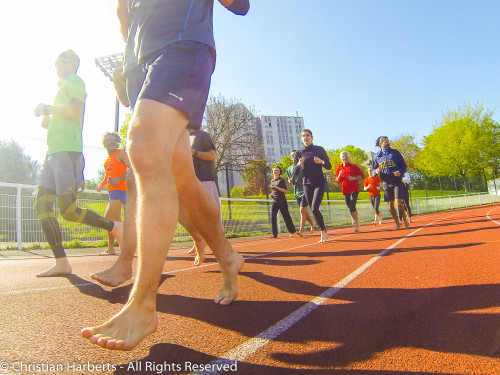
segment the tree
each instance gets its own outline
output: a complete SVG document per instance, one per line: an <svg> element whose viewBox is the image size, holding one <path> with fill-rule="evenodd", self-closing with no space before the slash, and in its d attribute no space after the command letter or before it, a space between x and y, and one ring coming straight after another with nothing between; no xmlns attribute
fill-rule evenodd
<svg viewBox="0 0 500 375"><path fill-rule="evenodd" d="M37 184L37 177L40 169L40 165L37 161L32 160L30 156L26 155L23 147L13 140L9 141L11 142L0 141L0 178L2 182L26 184Z"/></svg>
<svg viewBox="0 0 500 375"><path fill-rule="evenodd" d="M250 161L247 166L242 172L242 180L247 184L246 190L246 194L251 195L257 195L262 193L266 195L269 189L268 186L270 179L270 169L268 165L266 159L259 159Z"/></svg>
<svg viewBox="0 0 500 375"><path fill-rule="evenodd" d="M420 151L420 147L416 144L415 140L415 136L410 134L404 134L391 139L391 148L397 149L401 153L404 158L407 165L408 173L413 174L416 172L415 161Z"/></svg>
<svg viewBox="0 0 500 375"><path fill-rule="evenodd" d="M220 95L217 97L210 97L205 112L205 124L206 130L211 136L216 147L217 157L214 163L215 174L224 169L229 165L231 169L241 171L246 169L251 161L265 159L262 137L258 131L258 122L252 111L248 109L242 104L237 102L233 99L229 100Z"/></svg>
<svg viewBox="0 0 500 375"><path fill-rule="evenodd" d="M432 133L424 138L424 147L415 161L415 167L423 171L430 176L461 176L466 187L467 177L476 174L481 173L482 169L487 167L492 140L491 133L487 131L493 122L492 111L486 109L481 105L472 106L468 103L455 110L451 110L444 114L441 122L437 124Z"/></svg>

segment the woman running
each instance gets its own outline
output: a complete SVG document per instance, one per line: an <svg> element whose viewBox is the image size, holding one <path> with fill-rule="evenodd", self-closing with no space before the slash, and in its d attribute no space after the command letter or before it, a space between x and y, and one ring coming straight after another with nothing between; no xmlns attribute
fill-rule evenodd
<svg viewBox="0 0 500 375"><path fill-rule="evenodd" d="M324 147L313 145L313 136L311 130L305 128L301 133L301 139L305 147L301 150L297 151L294 160L294 173L298 175L301 166L304 178L303 183L304 191L308 204L312 211L316 221L321 230L321 238L320 242L326 242L328 237L327 232L322 215L319 208L325 191L326 181L323 172L323 168L330 170L332 166Z"/></svg>

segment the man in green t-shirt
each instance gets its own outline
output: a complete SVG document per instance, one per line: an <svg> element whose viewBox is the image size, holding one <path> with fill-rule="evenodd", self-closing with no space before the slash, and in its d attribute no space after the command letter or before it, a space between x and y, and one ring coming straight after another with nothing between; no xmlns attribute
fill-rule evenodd
<svg viewBox="0 0 500 375"><path fill-rule="evenodd" d="M310 223L311 227L311 232L314 233L314 223L311 218L307 209L308 203L303 190L303 174L301 168L297 175L294 175L294 164L288 167L286 173L288 182L294 184L294 194L300 209L301 219L300 231L298 233L301 237L303 234L306 221ZM290 156L293 162L295 156L296 150L292 150Z"/></svg>
<svg viewBox="0 0 500 375"><path fill-rule="evenodd" d="M71 274L72 270L66 256L62 241L61 233L54 209L54 205L56 201L61 214L66 220L84 223L91 226L107 230L115 236L120 245L123 231L123 224L106 219L90 209L82 209L76 205L77 192L84 189L85 184L83 176L84 160L82 152L82 131L86 94L84 82L76 74L80 61L78 56L71 50L67 50L59 55L55 63L57 74L59 78L59 89L53 105L39 104L35 109L35 116L43 116L42 127L47 128L47 137L48 151L39 178L39 185L35 208L41 223L42 229L53 252L56 262L55 266L36 275L39 277L47 277Z"/></svg>

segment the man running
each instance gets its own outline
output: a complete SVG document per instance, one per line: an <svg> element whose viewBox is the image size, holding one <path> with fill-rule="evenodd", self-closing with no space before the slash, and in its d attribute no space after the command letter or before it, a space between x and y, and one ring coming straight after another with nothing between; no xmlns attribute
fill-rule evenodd
<svg viewBox="0 0 500 375"><path fill-rule="evenodd" d="M128 152L137 183L137 242L139 254L139 268L136 280L128 301L120 312L103 325L82 329L82 335L101 347L117 350L131 350L148 335L156 330L158 322L156 310L156 296L164 261L176 228L179 212L179 204L183 205L188 216L207 242L217 259L221 270L222 286L215 298L215 302L224 305L230 304L237 296L237 276L244 262L243 257L234 250L226 238L220 220L220 213L214 201L195 175L187 126L200 128L215 64L215 45L213 37L213 0L193 1L165 1L159 0L145 1L119 1L117 12L120 19L122 33L126 33L127 51L134 51L137 62L147 73L135 106L128 137ZM249 0L218 0L221 4L236 14L246 14L249 7Z"/></svg>
<svg viewBox="0 0 500 375"><path fill-rule="evenodd" d="M402 226L395 207L395 201L402 215L403 221L406 228L410 226L403 203L404 195L404 188L402 179L407 168L405 160L399 151L390 147L390 142L388 136L381 136L376 140L376 145L381 149L374 158L372 166L375 175L379 175L383 184L384 192L384 201L388 203L391 214L396 224L394 229L397 230Z"/></svg>
<svg viewBox="0 0 500 375"><path fill-rule="evenodd" d="M76 205L78 191L83 190L85 186L83 175L84 161L82 150L82 130L86 95L85 86L81 78L76 75L80 61L79 57L70 49L59 54L55 63L57 74L59 78L59 88L53 105L38 104L34 112L36 116L44 116L42 126L47 128L47 137L48 151L39 178L38 192L35 207L36 211L41 222L42 229L55 257L56 262L55 266L36 275L39 277L50 277L71 274L72 270L63 246L61 232L54 209L55 201L63 218L69 221L81 223L106 230L117 238L119 245L122 239L123 227L122 222L114 222L103 217L90 209L82 209Z"/></svg>

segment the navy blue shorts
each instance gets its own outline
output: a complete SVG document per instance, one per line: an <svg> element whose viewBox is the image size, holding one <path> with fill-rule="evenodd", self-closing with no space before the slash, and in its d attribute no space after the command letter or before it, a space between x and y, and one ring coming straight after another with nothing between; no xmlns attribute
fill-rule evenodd
<svg viewBox="0 0 500 375"><path fill-rule="evenodd" d="M122 204L125 204L126 202L126 191L122 190L111 190L113 191L109 191L109 201L114 200L120 200Z"/></svg>
<svg viewBox="0 0 500 375"><path fill-rule="evenodd" d="M396 199L404 199L404 188L402 180L401 182L395 184L383 183L384 193L384 201L386 202L390 202L395 200Z"/></svg>
<svg viewBox="0 0 500 375"><path fill-rule="evenodd" d="M148 56L142 68L145 73L145 78L137 99L148 99L165 104L185 113L189 120L188 128L200 129L211 83L211 76L215 67L215 51L207 45L192 41L181 41L170 45ZM133 97L133 92L138 90L129 88ZM130 101L135 104L135 99ZM137 76L142 75L138 72Z"/></svg>

